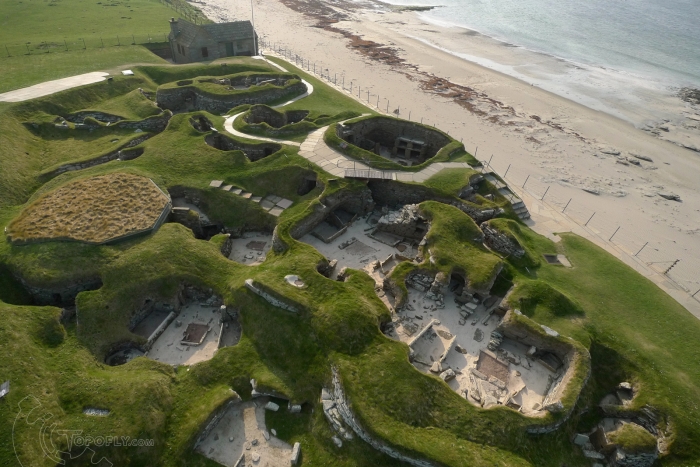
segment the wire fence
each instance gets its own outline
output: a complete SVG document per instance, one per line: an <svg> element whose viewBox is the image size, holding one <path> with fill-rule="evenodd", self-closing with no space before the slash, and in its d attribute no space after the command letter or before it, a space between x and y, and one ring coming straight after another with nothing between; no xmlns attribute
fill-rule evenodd
<svg viewBox="0 0 700 467"><path fill-rule="evenodd" d="M30 42L10 44L2 44L0 51L0 55L5 58L10 57L34 55L92 49L136 45L144 45L162 43L167 42L167 32L158 32L151 34L133 34L117 35L113 37L107 36L82 38L64 39L61 41L52 41Z"/></svg>
<svg viewBox="0 0 700 467"><path fill-rule="evenodd" d="M344 70L330 69L328 64L321 61L309 59L293 50L286 44L271 42L261 38L259 45L262 48L273 51L303 70L321 79L356 98L369 107L375 109L379 112L436 127L438 121L431 121L421 116L419 112L404 106L398 102L391 101L388 97L379 95L374 86L363 81L359 78L352 77Z"/></svg>
<svg viewBox="0 0 700 467"><path fill-rule="evenodd" d="M689 252L674 242L650 230L643 230L627 225L617 212L606 211L602 203L594 209L582 197L572 196L572 188L555 183L548 183L540 179L538 175L521 169L511 170L509 164L503 169L500 165L506 165L505 160L500 164L493 160L482 162L489 170L498 173L494 165L499 165L502 176L510 185L525 191L531 196L550 208L556 211L631 258L641 262L653 271L664 276L700 302L700 258L697 258L698 252Z"/></svg>
<svg viewBox="0 0 700 467"><path fill-rule="evenodd" d="M576 197L571 188L555 183L548 183L541 180L539 175L519 168L510 170L510 164L504 161L497 160L502 178L512 185L526 191L532 196L624 254L655 272L665 277L700 303L700 252L687 252L671 240L651 231L643 231L625 224L620 219L618 213L606 211L601 203L600 208L592 209L582 196ZM422 117L419 112L379 95L372 85L350 76L344 70L339 71L320 61L309 59L289 48L287 44L280 44L262 39L259 45L280 55L295 65L346 92L379 112L434 126L438 123ZM493 161L482 161L484 166L498 174ZM472 154L476 157L478 153L477 147Z"/></svg>

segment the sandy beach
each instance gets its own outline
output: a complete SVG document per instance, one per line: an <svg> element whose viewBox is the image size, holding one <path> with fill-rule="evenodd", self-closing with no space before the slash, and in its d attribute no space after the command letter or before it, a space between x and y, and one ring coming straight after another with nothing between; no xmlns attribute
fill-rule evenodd
<svg viewBox="0 0 700 467"><path fill-rule="evenodd" d="M659 274L680 260L666 275L688 297L700 288L700 152L682 147L700 148L700 108L675 97L645 105L645 96L639 96L639 107L625 107L614 116L614 95L608 96L609 114L594 108L604 106L606 100L590 101L590 107L542 89L537 83L544 68L551 76L570 73L571 64L557 62L551 57L541 57L545 68L534 66L531 55L515 53L510 46L464 29L431 24L421 19L420 12L399 10L385 5L365 2L301 2L297 0L255 1L255 25L264 43L280 47L304 59L304 68L314 66L349 91L372 105L410 119L436 125L460 140L479 159L487 162L513 186L524 186L530 198L562 211L577 224L586 224L603 241L609 242ZM250 3L242 0L206 0L197 4L212 21L250 19ZM521 80L482 65L492 62L517 69ZM680 201L666 200L657 193L666 191L680 196ZM675 119L659 120L662 115L677 115ZM461 58L448 51L465 51Z"/></svg>

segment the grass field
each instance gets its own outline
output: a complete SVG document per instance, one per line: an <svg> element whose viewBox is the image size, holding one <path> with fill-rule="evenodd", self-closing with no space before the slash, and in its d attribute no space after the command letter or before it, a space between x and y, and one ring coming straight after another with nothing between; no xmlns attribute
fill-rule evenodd
<svg viewBox="0 0 700 467"><path fill-rule="evenodd" d="M166 43L170 17L204 18L190 4L182 0L172 0L162 3L156 0L147 0L91 2L80 0L26 0L3 2L0 18L0 66L3 78L0 82L0 93L45 81L92 71L110 71L124 64L152 63L156 64L165 62L140 44Z"/></svg>
<svg viewBox="0 0 700 467"><path fill-rule="evenodd" d="M665 466L694 465L700 458L700 407L700 350L694 345L700 332L700 323L655 285L586 240L566 233L557 245L512 219L496 219L490 223L517 239L527 252L523 259L501 258L473 241L479 233L476 223L458 209L431 201L422 206L433 222L428 240L434 251L435 269L464 268L466 275L487 283L498 263L505 265L496 287L503 291L515 284L513 299L527 316L577 340L591 352L593 374L570 421L552 435L527 436L525 427L554 419L533 420L504 407L484 411L469 404L436 377L420 373L409 363L407 346L387 338L378 329L391 315L375 293L375 282L360 271L351 271L346 282L331 281L316 272L321 256L315 249L290 237L290 229L319 206L320 199L340 190L359 191L366 186L358 181L332 178L288 147L253 164L239 151L216 151L189 122L190 114L174 115L166 130L141 144L144 154L135 160L115 161L59 176L43 184L37 177L49 166L83 157L90 147L106 144L107 135L86 139L36 134L23 124L85 109L103 110L133 118L149 116L154 108L136 89L154 91L159 84L196 76L214 75L223 66L133 67L137 74L24 103L0 107L0 143L5 150L0 168L0 225L5 226L40 196L90 177L120 173L152 178L161 188L186 187L199 195L209 217L230 227L273 228L276 220L248 201L208 186L211 180L220 179L262 196L272 193L295 201L275 224L286 251L270 253L263 265L251 267L232 262L220 253L221 236L209 242L195 239L190 229L168 222L154 234L115 245L56 243L16 246L0 233L0 355L0 378L11 380L12 391L0 405L0 465L18 465L12 445L18 443L22 465L56 465L44 456L33 426L21 424L12 432L18 402L28 395L36 397L62 429L81 429L92 435L116 435L154 439L151 449L102 448L97 451L116 465L214 466L191 447L208 415L236 392L246 399L250 397L250 379L307 405L298 418L283 411L268 416L284 440L302 442L303 466L352 466L398 465L357 438L336 450L318 400L320 389L329 383L331 364L337 366L357 416L368 431L404 453L452 466L590 466L570 441L574 433L588 430L602 417L596 408L601 397L622 381L632 381L640 391L634 407L651 404L672 424L671 453L659 462ZM210 289L239 310L244 335L238 345L219 350L211 361L177 369L142 357L117 368L101 363L115 344L141 341L126 328L132 313L146 299L168 299L183 282ZM16 276L30 286L57 289L99 277L103 287L77 295L78 320L60 324L58 308L33 306ZM346 110L370 113L359 104L285 63L319 91L289 107L333 115ZM274 307L245 289L248 277L300 304L303 311L295 315ZM427 187L443 196L454 196L473 171L450 172L430 180ZM314 172L323 186L303 195L296 193L301 181ZM571 260L572 269L545 263L543 253L562 253ZM81 411L87 406L111 409L108 418L85 417ZM302 290L286 285L286 274L298 274L307 285ZM259 65L259 61L239 59L230 64L241 72ZM223 118L198 111L222 131Z"/></svg>

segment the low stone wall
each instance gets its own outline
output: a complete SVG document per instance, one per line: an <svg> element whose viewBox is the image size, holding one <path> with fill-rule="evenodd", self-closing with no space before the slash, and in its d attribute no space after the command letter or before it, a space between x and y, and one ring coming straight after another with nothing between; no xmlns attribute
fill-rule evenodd
<svg viewBox="0 0 700 467"><path fill-rule="evenodd" d="M290 234L293 238L298 239L309 233L331 213L336 209L342 206L343 209L353 214L363 215L371 211L374 207L374 203L372 197L372 193L365 188L360 191L348 190L341 190L321 199L320 203L313 206L313 212L296 224L290 230Z"/></svg>
<svg viewBox="0 0 700 467"><path fill-rule="evenodd" d="M179 223L192 230L196 238L204 238L204 232L199 214L197 212L186 207L173 207L171 211L170 221Z"/></svg>
<svg viewBox="0 0 700 467"><path fill-rule="evenodd" d="M517 240L499 231L491 226L488 222L483 222L480 227L484 235L484 243L491 249L506 256L513 256L517 258L524 256L525 251Z"/></svg>
<svg viewBox="0 0 700 467"><path fill-rule="evenodd" d="M145 350L150 350L153 344L159 336L163 333L170 323L174 320L176 316L175 312L170 312L166 318L158 327L149 337L144 347Z"/></svg>
<svg viewBox="0 0 700 467"><path fill-rule="evenodd" d="M270 155L282 149L281 144L271 143L250 144L239 141L217 132L213 132L205 137L206 144L216 149L227 151L232 151L237 150L242 151L251 162L254 162Z"/></svg>
<svg viewBox="0 0 700 467"><path fill-rule="evenodd" d="M231 234L226 234L227 238L221 246L220 250L223 256L227 258L231 255L232 250L233 246L233 240L231 236Z"/></svg>
<svg viewBox="0 0 700 467"><path fill-rule="evenodd" d="M393 448L386 443L375 438L360 425L351 409L347 398L342 387L338 373L336 368L332 368L333 375L332 380L333 384L332 395L337 408L343 420L356 434L361 439L377 450L391 457L416 467L434 467L437 465L427 461L410 457Z"/></svg>
<svg viewBox="0 0 700 467"><path fill-rule="evenodd" d="M262 284L257 282L252 279L247 279L245 282L245 286L254 293L258 295L274 306L278 307L291 312L298 313L301 308L298 304L292 304L287 302L288 299L284 299L276 296L277 294L270 290Z"/></svg>
<svg viewBox="0 0 700 467"><path fill-rule="evenodd" d="M420 215L418 205L412 204L404 206L397 211L392 211L381 217L376 226L378 231L386 232L403 237L419 240L423 238L429 229L429 225L424 217Z"/></svg>
<svg viewBox="0 0 700 467"><path fill-rule="evenodd" d="M241 398L235 392L231 397L222 403L218 408L214 410L205 423L204 423L199 435L195 440L193 448L197 449L200 444L205 440L218 424L225 415L228 410L236 403L241 403Z"/></svg>
<svg viewBox="0 0 700 467"><path fill-rule="evenodd" d="M279 112L265 105L254 105L244 117L244 121L250 125L258 126L260 124L264 123L273 128L278 129L286 125L296 123L302 121L310 112L306 110L302 110Z"/></svg>
<svg viewBox="0 0 700 467"><path fill-rule="evenodd" d="M18 274L13 272L13 277L19 281L31 296L34 305L51 305L55 306L62 305L74 306L76 297L79 293L85 291L96 290L102 287L102 282L101 278L87 278L67 284L59 285L52 287L41 287L32 285Z"/></svg>
<svg viewBox="0 0 700 467"><path fill-rule="evenodd" d="M209 94L192 85L172 88L159 88L156 94L156 102L159 107L173 111L187 110L192 111L196 110L207 111L214 114L223 114L237 106L245 104L263 104L302 94L307 92L306 85L300 80L294 79L286 83L284 87L275 87L247 92L237 92L229 94L215 95Z"/></svg>
<svg viewBox="0 0 700 467"><path fill-rule="evenodd" d="M409 184L391 180L369 180L368 186L376 203L380 205L393 207L408 204L419 204L425 201L432 200L451 205L459 209L469 215L478 224L494 217L500 213L493 209L481 209L472 205L467 204L459 200L439 195L429 188L421 185Z"/></svg>
<svg viewBox="0 0 700 467"><path fill-rule="evenodd" d="M151 116L139 121L134 121L122 120L113 125L113 127L127 129L140 130L153 133L159 133L164 131L173 115L170 110L166 110L159 115Z"/></svg>
<svg viewBox="0 0 700 467"><path fill-rule="evenodd" d="M64 119L72 123L84 123L85 118L89 118L105 123L115 123L119 121L124 120L124 118L120 116L98 111L80 111L65 116Z"/></svg>

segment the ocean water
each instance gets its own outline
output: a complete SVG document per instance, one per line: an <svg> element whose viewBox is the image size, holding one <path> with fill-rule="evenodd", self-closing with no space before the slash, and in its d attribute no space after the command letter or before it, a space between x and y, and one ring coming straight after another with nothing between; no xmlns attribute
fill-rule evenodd
<svg viewBox="0 0 700 467"><path fill-rule="evenodd" d="M640 108L648 97L648 91L669 95L681 87L700 87L700 0L528 0L442 0L435 2L428 0L390 0L390 3L401 5L439 5L439 7L419 14L423 19L437 25L463 27L523 49L566 60L573 65L569 76L538 83L558 94L565 94L589 106L617 114L615 101L636 101ZM450 52L521 78L514 67L508 68L489 61L489 57L475 57L466 49Z"/></svg>

